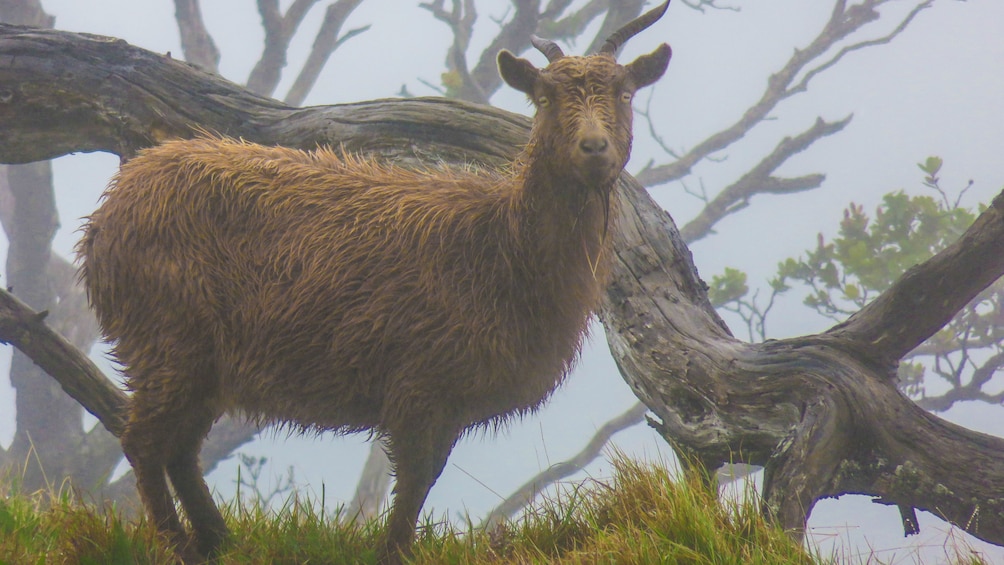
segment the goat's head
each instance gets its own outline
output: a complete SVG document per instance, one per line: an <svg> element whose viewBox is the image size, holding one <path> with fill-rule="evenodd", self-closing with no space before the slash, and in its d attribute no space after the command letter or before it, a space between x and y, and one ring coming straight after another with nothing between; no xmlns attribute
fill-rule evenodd
<svg viewBox="0 0 1004 565"><path fill-rule="evenodd" d="M502 79L512 87L526 93L536 108L534 127L536 144L554 160L549 164L586 185L609 185L622 170L630 154L632 135L632 99L635 91L658 80L666 70L671 56L671 48L666 44L626 65L618 64L615 59L616 52L623 43L658 20L668 8L669 1L632 21L611 35L597 54L586 56L566 56L554 42L533 37L531 43L549 59L548 67L538 69L528 61L502 49L498 56L498 63Z"/></svg>

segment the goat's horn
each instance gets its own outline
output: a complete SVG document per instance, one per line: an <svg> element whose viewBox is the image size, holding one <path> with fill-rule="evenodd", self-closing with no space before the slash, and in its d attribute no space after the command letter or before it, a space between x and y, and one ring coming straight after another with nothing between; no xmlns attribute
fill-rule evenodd
<svg viewBox="0 0 1004 565"><path fill-rule="evenodd" d="M611 34L600 49L599 52L604 53L616 54L617 50L629 39L650 26L662 17L670 4L670 0L666 0L668 1L644 14L629 22L616 31Z"/></svg>
<svg viewBox="0 0 1004 565"><path fill-rule="evenodd" d="M546 56L549 62L553 62L565 56L564 54L559 46L552 41L541 38L535 35L532 35L530 40L533 46L536 48Z"/></svg>

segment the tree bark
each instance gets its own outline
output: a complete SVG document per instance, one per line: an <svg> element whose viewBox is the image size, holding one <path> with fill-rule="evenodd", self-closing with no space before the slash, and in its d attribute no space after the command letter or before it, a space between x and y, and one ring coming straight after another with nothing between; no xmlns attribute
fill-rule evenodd
<svg viewBox="0 0 1004 565"><path fill-rule="evenodd" d="M926 510L989 542L1004 544L1004 502L997 494L1004 479L1004 439L961 428L924 411L895 388L894 377L897 358L942 326L949 316L1004 272L1004 195L998 196L959 242L909 271L891 289L845 323L820 334L752 345L733 339L707 301L704 288L669 217L658 210L642 190L623 191L621 225L615 236L617 262L601 313L611 348L626 381L661 421L652 423L681 454L712 469L730 461L766 466L764 490L765 510L787 529L801 530L817 499L854 493L876 496L881 502Z"/></svg>
<svg viewBox="0 0 1004 565"><path fill-rule="evenodd" d="M712 308L688 251L672 221L627 174L620 183L621 216L613 234L616 256L613 276L600 312L611 348L626 381L659 419L651 422L680 453L712 469L731 461L765 466L765 512L787 528L800 532L817 499L848 493L868 494L887 504L926 509L990 543L1004 544L1004 501L999 497L1004 478L1004 440L955 426L921 410L894 387L894 363L1004 271L1004 196L998 197L957 244L907 273L895 286L847 322L821 334L751 345L736 340ZM324 142L403 161L498 164L508 160L527 138L529 120L496 109L440 99L387 100L347 105L296 109L252 95L237 86L182 63L107 38L0 25L0 109L0 162L26 162L74 151L108 150L126 158L150 144L202 128L261 142L308 148ZM35 331L12 321L20 331ZM73 378L59 373L60 383Z"/></svg>

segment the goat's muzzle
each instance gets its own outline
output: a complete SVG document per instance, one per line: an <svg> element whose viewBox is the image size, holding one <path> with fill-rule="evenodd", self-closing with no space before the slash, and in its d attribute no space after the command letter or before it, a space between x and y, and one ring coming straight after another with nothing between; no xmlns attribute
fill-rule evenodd
<svg viewBox="0 0 1004 565"><path fill-rule="evenodd" d="M601 156L604 154L609 146L609 142L606 135L597 133L584 136L579 140L579 150L585 155L591 158Z"/></svg>
<svg viewBox="0 0 1004 565"><path fill-rule="evenodd" d="M616 175L623 163L618 160L609 136L602 128L596 127L588 129L580 134L573 154L574 168L583 183L590 185L601 185L609 183L612 177Z"/></svg>

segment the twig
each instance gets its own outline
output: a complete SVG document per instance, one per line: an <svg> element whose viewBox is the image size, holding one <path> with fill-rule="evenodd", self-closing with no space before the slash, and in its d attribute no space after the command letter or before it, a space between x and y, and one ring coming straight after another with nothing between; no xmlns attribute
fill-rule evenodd
<svg viewBox="0 0 1004 565"><path fill-rule="evenodd" d="M933 0L927 0L914 7L893 31L883 37L859 42L841 49L833 58L817 67L806 72L801 81L790 89L791 93L804 92L808 87L808 83L817 75L833 66L847 54L868 47L886 44L890 42L903 31L920 11L929 7L933 4Z"/></svg>
<svg viewBox="0 0 1004 565"><path fill-rule="evenodd" d="M635 114L641 116L645 119L648 126L649 133L651 137L664 152L675 159L679 159L680 155L675 150L671 149L658 132L652 117L651 106L654 94L657 89L654 87L649 89L649 93L644 110L635 108ZM645 168L650 168L650 165Z"/></svg>
<svg viewBox="0 0 1004 565"><path fill-rule="evenodd" d="M683 0L684 5L703 13L705 12L705 8L710 8L710 9L731 11L736 12L740 12L741 8L734 6L721 6L715 3L718 0Z"/></svg>

